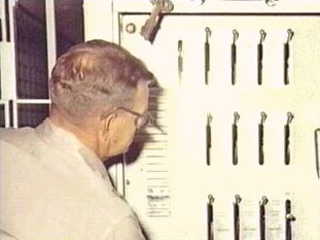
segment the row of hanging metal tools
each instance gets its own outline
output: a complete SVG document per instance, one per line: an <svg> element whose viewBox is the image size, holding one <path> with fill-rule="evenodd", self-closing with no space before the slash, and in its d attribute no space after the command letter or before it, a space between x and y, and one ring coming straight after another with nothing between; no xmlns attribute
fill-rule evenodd
<svg viewBox="0 0 320 240"><path fill-rule="evenodd" d="M265 30L261 29L259 35L260 33L260 39L257 45L257 81L258 85L263 85L263 68L264 48L263 44L266 38L267 34ZM292 29L287 29L287 37L286 41L283 46L283 62L284 74L283 79L284 85L288 85L290 83L289 78L289 70L290 48L290 43L293 37L294 33ZM205 84L207 85L209 84L210 66L211 65L210 60L210 39L212 32L210 28L206 26L205 31L204 56L205 74ZM231 46L231 84L234 85L236 84L237 56L237 41L239 38L239 33L235 28L232 32L233 38ZM182 83L183 67L183 41L178 39L178 68L179 82Z"/></svg>
<svg viewBox="0 0 320 240"><path fill-rule="evenodd" d="M269 199L265 196L263 196L257 205L257 210L259 213L259 219L256 219L256 221L259 221L258 227L259 235L259 240L267 240L267 233L268 229L267 222L267 216L266 212L268 211L268 205ZM208 240L215 240L215 232L218 231L219 225L216 223L220 221L216 219L214 208L214 202L215 200L212 194L208 194L207 211L207 232ZM242 198L237 193L234 200L232 204L233 218L233 225L232 229L233 229L234 240L241 240L241 221L245 220L240 218L244 213L243 211L241 215L241 204ZM284 203L284 216L282 217L285 224L285 240L292 240L293 233L292 228L292 222L296 220L295 216L291 213L292 206L292 202L290 199L286 199Z"/></svg>
<svg viewBox="0 0 320 240"><path fill-rule="evenodd" d="M240 117L239 112L234 112L234 120L232 126L232 164L237 166L239 162L238 155L238 124ZM263 165L265 163L264 152L264 124L267 118L267 114L265 112L261 112L261 117L260 121L257 126L258 128L258 151L259 155L258 159L259 165ZM287 120L284 126L284 161L285 165L290 165L290 125L294 117L293 113L288 111L287 116ZM206 133L206 164L211 166L212 136L211 130L212 126L212 121L213 117L211 113L207 114Z"/></svg>

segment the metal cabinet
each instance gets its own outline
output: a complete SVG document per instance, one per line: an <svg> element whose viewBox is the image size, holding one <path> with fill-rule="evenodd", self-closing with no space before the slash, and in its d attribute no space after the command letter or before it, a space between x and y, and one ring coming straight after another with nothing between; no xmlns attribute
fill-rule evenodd
<svg viewBox="0 0 320 240"><path fill-rule="evenodd" d="M175 10L164 15L153 44L147 41L139 34L153 7L151 1L113 1L101 3L94 20L92 13L98 6L86 0L86 38L104 38L117 42L142 59L156 75L161 90L152 90L150 107L163 131L151 128L144 134L138 135L132 149L126 154L124 164L118 167L116 177L119 188L136 211L151 239L159 240L168 239L211 239L235 239L297 239L312 240L320 237L320 182L317 172L315 132L320 122L320 70L320 1L210 1L172 1ZM101 16L105 23L103 29L95 30L94 24ZM155 98L158 104L155 109Z"/></svg>

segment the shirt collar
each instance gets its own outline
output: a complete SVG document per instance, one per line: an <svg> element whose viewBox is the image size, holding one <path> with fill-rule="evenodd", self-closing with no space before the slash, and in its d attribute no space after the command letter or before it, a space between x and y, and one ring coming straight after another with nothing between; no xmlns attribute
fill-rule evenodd
<svg viewBox="0 0 320 240"><path fill-rule="evenodd" d="M61 149L63 151L70 154L80 154L85 161L88 166L95 172L99 173L103 179L107 179L108 175L105 167L102 162L99 158L92 150L87 147L73 134L57 126L52 123L48 117L46 120L35 129L36 133L45 141L51 145Z"/></svg>

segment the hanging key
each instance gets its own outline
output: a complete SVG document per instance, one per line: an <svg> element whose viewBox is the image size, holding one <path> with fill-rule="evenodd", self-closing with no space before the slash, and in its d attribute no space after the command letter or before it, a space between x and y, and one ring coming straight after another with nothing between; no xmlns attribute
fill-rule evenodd
<svg viewBox="0 0 320 240"><path fill-rule="evenodd" d="M260 30L260 39L257 50L258 52L258 57L257 55L258 61L258 84L261 85L262 83L262 79L263 63L263 43L266 37L266 32L264 30Z"/></svg>
<svg viewBox="0 0 320 240"><path fill-rule="evenodd" d="M212 115L210 114L207 115L206 133L206 161L207 165L210 165L211 163L211 153L210 155L211 147L211 131Z"/></svg>
<svg viewBox="0 0 320 240"><path fill-rule="evenodd" d="M294 117L292 113L290 112L288 112L287 115L287 122L284 128L285 140L285 165L289 165L290 163L290 125Z"/></svg>
<svg viewBox="0 0 320 240"><path fill-rule="evenodd" d="M289 67L290 49L290 44L289 44L293 37L294 33L291 29L288 29L287 31L287 35L288 34L286 43L284 45L284 84L287 85L289 84Z"/></svg>
<svg viewBox="0 0 320 240"><path fill-rule="evenodd" d="M320 154L319 152L320 148L319 150L320 132L320 128L319 128L315 130L314 135L315 146L315 150L316 164L315 162L316 171L318 179L320 179L320 164L319 160Z"/></svg>
<svg viewBox="0 0 320 240"><path fill-rule="evenodd" d="M240 240L240 207L241 197L237 194L235 197L235 202L233 203L234 221L234 240Z"/></svg>
<svg viewBox="0 0 320 240"><path fill-rule="evenodd" d="M179 83L183 82L182 81L183 65L183 44L182 40L179 40L178 43L178 67Z"/></svg>
<svg viewBox="0 0 320 240"><path fill-rule="evenodd" d="M173 3L169 0L151 0L151 2L154 6L150 16L146 22L141 29L141 30L140 34L145 38L143 39L150 41L152 44L158 31L160 27L161 22L165 13L168 13L172 11L174 7Z"/></svg>
<svg viewBox="0 0 320 240"><path fill-rule="evenodd" d="M258 131L259 145L259 164L262 165L264 164L264 124L266 120L267 116L265 112L261 112L261 119L260 123L258 127Z"/></svg>
<svg viewBox="0 0 320 240"><path fill-rule="evenodd" d="M214 198L210 193L208 197L207 210L207 220L208 226L207 224L208 232L208 240L214 240L214 219L213 208Z"/></svg>
<svg viewBox="0 0 320 240"><path fill-rule="evenodd" d="M205 83L207 86L209 79L210 63L210 47L209 38L210 38L212 33L209 27L207 27L205 28L206 40L204 45L205 57Z"/></svg>
<svg viewBox="0 0 320 240"><path fill-rule="evenodd" d="M285 240L292 240L292 222L295 221L295 217L294 216L291 212L291 202L290 200L286 200L285 205Z"/></svg>
<svg viewBox="0 0 320 240"><path fill-rule="evenodd" d="M234 29L233 32L233 41L231 47L231 77L232 85L235 85L236 81L236 68L237 56L237 52L236 41L238 40L239 36L239 35L238 31Z"/></svg>
<svg viewBox="0 0 320 240"><path fill-rule="evenodd" d="M266 205L268 202L268 200L266 196L263 196L260 202L259 201L259 206L260 224L260 240L266 240Z"/></svg>
<svg viewBox="0 0 320 240"><path fill-rule="evenodd" d="M234 116L234 121L232 125L232 161L233 165L237 165L238 163L238 127L237 125L240 118L240 116L237 111L236 113L235 111Z"/></svg>

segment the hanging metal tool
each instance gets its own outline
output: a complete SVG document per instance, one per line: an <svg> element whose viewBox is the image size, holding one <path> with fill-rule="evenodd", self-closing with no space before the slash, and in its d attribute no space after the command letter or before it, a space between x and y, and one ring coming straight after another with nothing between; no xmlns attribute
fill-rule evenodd
<svg viewBox="0 0 320 240"><path fill-rule="evenodd" d="M236 113L235 111L234 116L234 121L232 125L232 161L233 165L237 165L238 163L238 128L237 124L240 118L240 116L237 111Z"/></svg>
<svg viewBox="0 0 320 240"><path fill-rule="evenodd" d="M319 150L319 143L320 137L319 139L320 132L320 128L319 128L315 130L314 135L315 145L316 161L316 171L318 178L319 180L320 178L320 172L319 155L320 157Z"/></svg>
<svg viewBox="0 0 320 240"><path fill-rule="evenodd" d="M296 220L296 219L292 213L291 212L291 202L290 200L286 200L285 205L285 236L285 240L292 240L292 222Z"/></svg>
<svg viewBox="0 0 320 240"><path fill-rule="evenodd" d="M257 68L258 74L258 84L260 85L262 84L262 80L263 62L263 43L266 37L266 32L264 30L260 30L260 40L257 49L258 57L257 55L258 65L258 70Z"/></svg>
<svg viewBox="0 0 320 240"><path fill-rule="evenodd" d="M259 164L262 165L264 164L264 124L266 120L267 116L265 112L261 112L261 119L260 123L258 127L258 131L259 145Z"/></svg>
<svg viewBox="0 0 320 240"><path fill-rule="evenodd" d="M235 196L235 202L233 203L234 219L234 240L240 240L240 206L241 198L238 194L236 195Z"/></svg>
<svg viewBox="0 0 320 240"><path fill-rule="evenodd" d="M179 40L178 43L178 67L179 83L183 82L182 81L183 65L183 44L182 40Z"/></svg>
<svg viewBox="0 0 320 240"><path fill-rule="evenodd" d="M259 203L260 224L260 240L266 240L266 205L268 202L268 200L266 196L263 196L260 202Z"/></svg>
<svg viewBox="0 0 320 240"><path fill-rule="evenodd" d="M143 39L150 41L152 44L154 40L157 33L160 28L160 25L162 20L165 13L168 13L172 11L174 7L173 3L169 0L151 0L151 2L154 6L150 16L146 22L141 29L141 35L145 38Z"/></svg>
<svg viewBox="0 0 320 240"><path fill-rule="evenodd" d="M207 115L206 133L206 162L208 166L211 165L211 153L210 155L211 147L211 131L212 115L210 114Z"/></svg>
<svg viewBox="0 0 320 240"><path fill-rule="evenodd" d="M289 165L290 163L290 125L294 117L292 113L290 112L288 112L287 115L287 122L284 128L285 140L285 158L285 165Z"/></svg>
<svg viewBox="0 0 320 240"><path fill-rule="evenodd" d="M206 27L205 30L206 36L205 45L204 43L205 59L205 83L207 86L209 79L210 63L210 47L209 38L210 38L212 33L209 27Z"/></svg>
<svg viewBox="0 0 320 240"><path fill-rule="evenodd" d="M236 81L236 68L237 56L237 52L236 41L238 40L239 36L239 34L237 30L235 28L233 31L233 41L231 47L231 79L232 85L235 85Z"/></svg>
<svg viewBox="0 0 320 240"><path fill-rule="evenodd" d="M293 37L294 33L291 29L288 29L287 32L288 35L286 43L284 45L284 84L287 85L289 84L289 67L290 49L290 44L289 44Z"/></svg>
<svg viewBox="0 0 320 240"><path fill-rule="evenodd" d="M208 232L208 240L214 240L214 219L213 208L214 198L210 193L208 197L207 210L207 220L208 226L207 224Z"/></svg>

